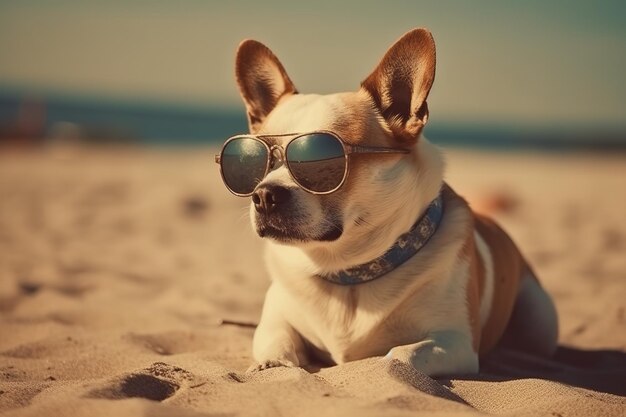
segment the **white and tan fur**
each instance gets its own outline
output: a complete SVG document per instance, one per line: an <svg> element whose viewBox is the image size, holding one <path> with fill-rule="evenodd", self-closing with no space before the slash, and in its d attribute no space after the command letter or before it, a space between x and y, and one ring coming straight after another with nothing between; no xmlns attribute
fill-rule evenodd
<svg viewBox="0 0 626 417"><path fill-rule="evenodd" d="M271 134L333 130L348 143L409 148L409 155L354 155L346 185L328 196L312 195L297 187L282 164L277 166L258 186L283 186L291 191L290 209L297 214L297 220L278 219L285 235L266 240L266 262L272 281L265 300L261 321L254 335L253 350L257 370L275 366L302 366L314 359L331 364L376 356L401 360L430 375L477 373L479 357L500 342L507 327L506 342L534 353L550 356L556 347L557 321L553 304L512 242L496 225L472 213L467 204L443 181L444 163L440 151L422 136L422 129L428 118L426 99L434 79L435 51L431 34L419 28L398 39L358 92L323 95L299 94L278 60L266 47L255 41L244 41L238 49L236 75L249 117L251 133ZM385 276L364 284L343 286L328 282L315 275L333 272L371 261L385 253L400 235L408 231L443 188L444 217L436 233L417 254ZM335 240L318 240L325 232L341 226L342 234ZM262 222L252 203L250 213L253 225L258 231ZM284 146L290 137L275 140ZM289 237L296 230L298 239Z"/></svg>

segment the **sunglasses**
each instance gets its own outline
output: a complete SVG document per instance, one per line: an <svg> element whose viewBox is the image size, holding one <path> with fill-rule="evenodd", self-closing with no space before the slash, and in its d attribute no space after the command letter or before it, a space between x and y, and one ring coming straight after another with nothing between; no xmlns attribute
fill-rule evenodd
<svg viewBox="0 0 626 417"><path fill-rule="evenodd" d="M215 162L219 164L223 181L231 193L243 197L252 195L256 187L274 166L277 159L284 163L292 179L304 190L313 194L329 194L336 191L344 184L349 172L351 154L407 154L410 150L402 148L372 147L347 144L335 132L325 131L316 131L309 133L266 135L240 135L229 138L224 144L219 155L215 155ZM285 147L269 143L266 139L294 136Z"/></svg>

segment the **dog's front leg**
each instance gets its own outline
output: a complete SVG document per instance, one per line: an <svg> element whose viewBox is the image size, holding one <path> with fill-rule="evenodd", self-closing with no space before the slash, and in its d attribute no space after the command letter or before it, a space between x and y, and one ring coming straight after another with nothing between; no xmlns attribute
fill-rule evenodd
<svg viewBox="0 0 626 417"><path fill-rule="evenodd" d="M260 322L255 332L253 340L253 356L257 364L251 366L248 371L262 370L278 366L295 367L304 365L306 361L305 348L304 343L301 337L293 327L286 321L278 307L282 304L276 295L276 289L273 284L268 291L266 297Z"/></svg>
<svg viewBox="0 0 626 417"><path fill-rule="evenodd" d="M430 333L427 338L417 343L393 347L385 357L396 359L410 364L415 368L430 376L455 375L477 373L479 368L478 357L472 346L472 336L452 329L451 331L439 331Z"/></svg>

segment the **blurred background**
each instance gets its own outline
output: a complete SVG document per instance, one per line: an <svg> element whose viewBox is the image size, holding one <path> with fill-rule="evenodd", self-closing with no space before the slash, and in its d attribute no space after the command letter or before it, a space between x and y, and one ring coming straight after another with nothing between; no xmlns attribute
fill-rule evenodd
<svg viewBox="0 0 626 417"><path fill-rule="evenodd" d="M90 142L119 142L183 144L220 142L232 134L246 131L246 121L233 76L235 48L244 37L263 41L277 54L301 92L326 93L356 89L393 42L411 27L427 27L433 32L437 45L438 75L429 99L431 118L425 134L438 144L507 149L531 148L554 149L624 149L626 145L626 4L622 1L541 1L507 2L483 0L470 2L440 1L319 1L300 4L281 0L216 2L191 0L171 1L34 1L0 1L0 141L32 143L50 139L78 139Z"/></svg>

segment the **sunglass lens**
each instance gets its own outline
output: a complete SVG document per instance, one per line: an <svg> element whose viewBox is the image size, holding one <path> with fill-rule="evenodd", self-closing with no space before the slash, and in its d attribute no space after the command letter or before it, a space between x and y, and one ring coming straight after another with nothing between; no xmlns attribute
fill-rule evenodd
<svg viewBox="0 0 626 417"><path fill-rule="evenodd" d="M346 160L342 143L332 135L324 133L316 133L298 137L289 143L286 150L286 157L289 168L295 180L303 187L309 190L322 193L331 191L337 188L343 181L346 169Z"/></svg>
<svg viewBox="0 0 626 417"><path fill-rule="evenodd" d="M249 194L253 192L257 184L262 180L266 173L267 169L268 152L266 146L257 139L244 137L231 140L224 148L221 157L221 167L224 181L229 189L238 194Z"/></svg>

